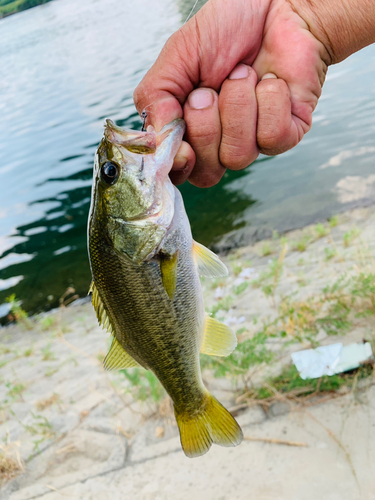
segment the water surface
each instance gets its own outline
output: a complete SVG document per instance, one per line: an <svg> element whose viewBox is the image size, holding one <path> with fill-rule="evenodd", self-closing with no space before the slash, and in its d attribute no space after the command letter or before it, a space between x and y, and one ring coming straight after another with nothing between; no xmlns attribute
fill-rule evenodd
<svg viewBox="0 0 375 500"><path fill-rule="evenodd" d="M194 2L185 0L79 0L55 0L49 3L0 20L0 57L2 77L0 83L0 316L6 314L5 298L14 292L22 300L24 309L33 312L55 306L68 286L73 286L81 296L86 294L90 281L86 244L86 224L90 198L93 156L102 134L104 117L111 117L120 125L137 128L141 125L132 102L132 91L157 56L165 41L184 21ZM325 218L354 204L372 202L375 191L375 45L353 56L338 66L330 69L321 100L315 113L313 129L299 146L280 157L261 159L245 171L226 174L220 185L208 190L202 190L186 184L181 188L196 240L208 245L233 229L241 226L285 230Z"/></svg>

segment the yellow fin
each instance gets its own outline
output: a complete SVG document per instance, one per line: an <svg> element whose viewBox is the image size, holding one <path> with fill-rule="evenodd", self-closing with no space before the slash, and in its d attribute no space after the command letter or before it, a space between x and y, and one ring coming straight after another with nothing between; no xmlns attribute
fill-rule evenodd
<svg viewBox="0 0 375 500"><path fill-rule="evenodd" d="M173 299L175 293L177 280L177 274L178 256L177 251L171 258L167 258L161 254L160 259L160 269L162 278L162 282L165 289L169 297Z"/></svg>
<svg viewBox="0 0 375 500"><path fill-rule="evenodd" d="M92 303L96 313L99 324L106 330L114 335L114 331L109 317L101 300L100 296L96 287L93 280L88 293L92 292Z"/></svg>
<svg viewBox="0 0 375 500"><path fill-rule="evenodd" d="M124 350L119 341L114 337L112 342L111 347L104 360L103 363L105 370L118 370L141 366Z"/></svg>
<svg viewBox="0 0 375 500"><path fill-rule="evenodd" d="M226 266L222 263L217 255L208 249L204 246L194 241L193 244L193 253L194 259L198 268L199 275L205 277L212 278L228 276L228 270Z"/></svg>
<svg viewBox="0 0 375 500"><path fill-rule="evenodd" d="M234 332L227 326L214 318L207 316L206 318L205 329L202 347L201 348L201 352L208 355L223 356L227 356L234 350L237 345L237 338Z"/></svg>
<svg viewBox="0 0 375 500"><path fill-rule="evenodd" d="M242 430L236 421L232 416L211 394L207 393L206 403L202 412L192 416L182 412L178 412L175 408L175 413L180 433L181 444L184 452L189 458L197 457L206 453L210 448L213 443L228 447L239 445L243 438Z"/></svg>

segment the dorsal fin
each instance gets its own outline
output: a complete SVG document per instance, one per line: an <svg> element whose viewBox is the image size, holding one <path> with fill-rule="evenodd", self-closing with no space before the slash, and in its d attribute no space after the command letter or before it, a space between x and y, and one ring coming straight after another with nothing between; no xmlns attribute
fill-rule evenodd
<svg viewBox="0 0 375 500"><path fill-rule="evenodd" d="M193 244L193 256L195 261L198 268L199 275L205 277L212 278L228 276L228 271L227 267L223 264L216 254L211 251L204 246L194 241Z"/></svg>
<svg viewBox="0 0 375 500"><path fill-rule="evenodd" d="M227 356L234 350L237 345L237 338L234 332L225 324L207 315L206 319L203 343L201 348L201 352L208 355L221 356Z"/></svg>
<svg viewBox="0 0 375 500"><path fill-rule="evenodd" d="M98 291L93 280L90 286L89 293L92 292L92 303L94 308L96 312L97 318L99 323L102 327L113 335L114 335L114 330L108 315L102 302Z"/></svg>
<svg viewBox="0 0 375 500"><path fill-rule="evenodd" d="M103 365L106 370L117 370L140 366L125 350L115 336L115 332L100 296L93 280L90 286L89 293L92 292L92 303L96 312L99 324L105 329L112 334L113 337L111 347L104 360Z"/></svg>

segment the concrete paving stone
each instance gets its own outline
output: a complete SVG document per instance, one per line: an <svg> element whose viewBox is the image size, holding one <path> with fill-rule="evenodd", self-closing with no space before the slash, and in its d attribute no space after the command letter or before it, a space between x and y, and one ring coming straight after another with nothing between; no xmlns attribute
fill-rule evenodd
<svg viewBox="0 0 375 500"><path fill-rule="evenodd" d="M258 405L252 406L243 413L236 417L236 419L239 424L243 429L249 426L255 425L263 422L267 417L265 413Z"/></svg>
<svg viewBox="0 0 375 500"><path fill-rule="evenodd" d="M25 474L23 478L18 480L21 489L10 494L11 500L29 500L40 497L54 489L60 490L68 486L108 472L123 467L125 463L126 449L125 440L119 436L113 436L85 430L80 430L73 433L48 450L41 456L34 458L38 466L33 468L33 473Z"/></svg>

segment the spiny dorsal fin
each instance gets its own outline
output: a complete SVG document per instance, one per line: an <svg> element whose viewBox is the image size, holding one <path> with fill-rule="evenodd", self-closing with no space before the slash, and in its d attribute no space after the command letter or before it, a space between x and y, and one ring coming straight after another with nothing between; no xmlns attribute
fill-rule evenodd
<svg viewBox="0 0 375 500"><path fill-rule="evenodd" d="M92 303L96 313L99 324L106 330L114 335L114 330L111 323L100 297L97 289L93 280L90 286L89 293L92 292Z"/></svg>
<svg viewBox="0 0 375 500"><path fill-rule="evenodd" d="M217 255L208 249L204 246L194 241L193 244L193 253L194 259L198 268L199 275L205 277L212 278L223 277L228 275L228 270L224 264L220 260Z"/></svg>
<svg viewBox="0 0 375 500"><path fill-rule="evenodd" d="M178 253L177 252L172 256L167 258L163 255L160 256L160 268L162 280L163 285L169 297L173 299L175 293L177 280Z"/></svg>
<svg viewBox="0 0 375 500"><path fill-rule="evenodd" d="M109 371L113 370L117 370L130 368L135 367L141 367L123 348L118 340L114 336L111 347L103 362L104 369Z"/></svg>
<svg viewBox="0 0 375 500"><path fill-rule="evenodd" d="M201 352L208 355L221 356L227 356L234 350L237 345L237 338L234 332L227 326L214 318L206 316L205 329L202 347L201 348Z"/></svg>

